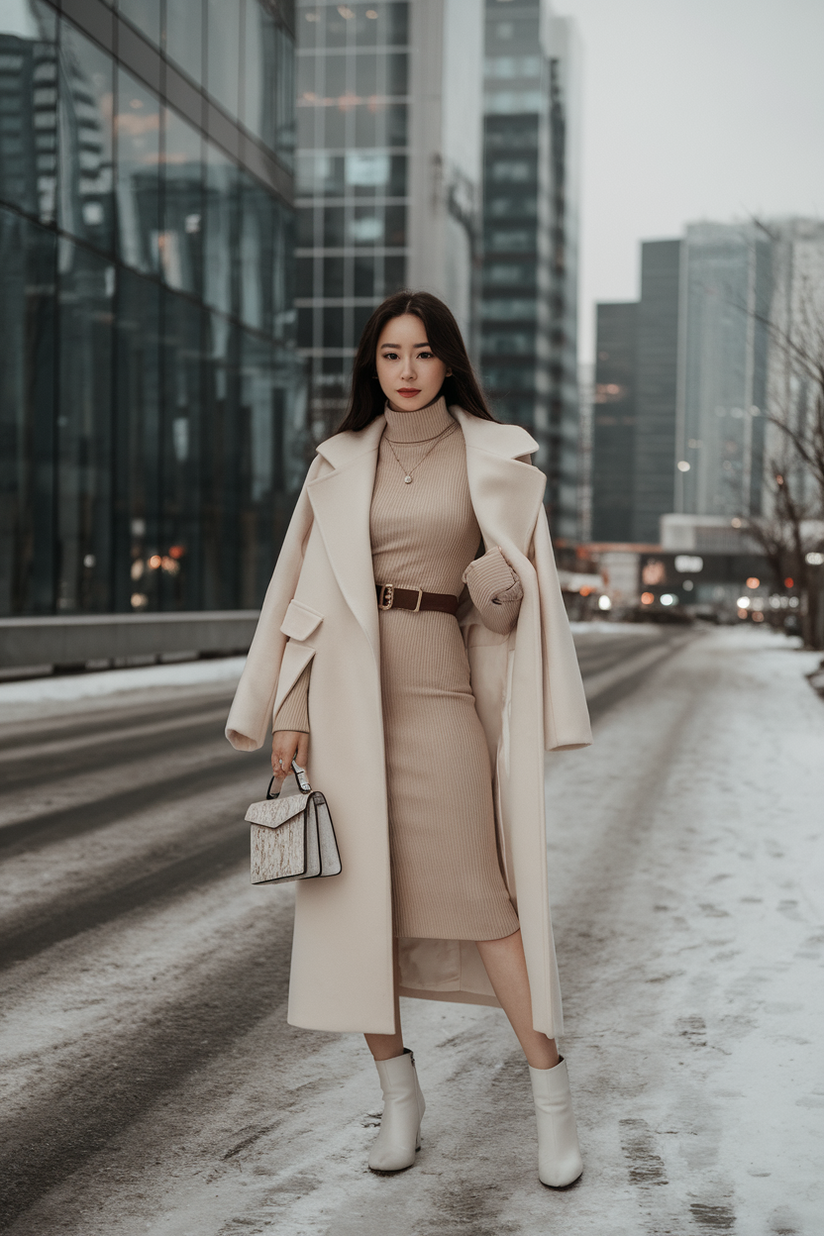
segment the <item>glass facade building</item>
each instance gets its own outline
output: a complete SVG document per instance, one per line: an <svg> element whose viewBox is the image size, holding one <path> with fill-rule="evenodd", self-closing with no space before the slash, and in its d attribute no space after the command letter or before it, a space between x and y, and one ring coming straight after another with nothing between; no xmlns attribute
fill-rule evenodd
<svg viewBox="0 0 824 1236"><path fill-rule="evenodd" d="M637 316L636 424L634 472L633 542L654 544L660 542L660 516L675 510L676 442L681 283L680 278L681 240L643 242L641 264L641 295Z"/></svg>
<svg viewBox="0 0 824 1236"><path fill-rule="evenodd" d="M771 244L768 236L753 224L690 224L683 243L683 317L677 455L683 469L676 473L675 512L736 517L760 513L764 455L765 417L771 287Z"/></svg>
<svg viewBox="0 0 824 1236"><path fill-rule="evenodd" d="M0 358L0 615L29 615L244 608L259 604L305 465L299 370L294 347L293 271L294 49L293 18L288 5L268 0L120 0L117 8L98 0L0 0L0 314L4 344Z"/></svg>
<svg viewBox="0 0 824 1236"><path fill-rule="evenodd" d="M479 224L482 11L474 0L395 0L347 5L320 0L299 0L297 12L298 142L296 181L298 216L297 281L298 344L309 368L310 425L316 441L335 431L346 403L352 358L364 326L376 305L388 294L409 285L445 297L471 341L474 327L473 291Z"/></svg>
<svg viewBox="0 0 824 1236"><path fill-rule="evenodd" d="M596 313L596 356L594 393L593 397L591 535L595 542L631 542L633 538L634 481L636 436L636 397L637 303L598 303Z"/></svg>
<svg viewBox="0 0 824 1236"><path fill-rule="evenodd" d="M538 465L549 474L547 505L555 536L574 539L578 532L578 433L579 427L577 351L578 115L577 91L579 57L574 26L569 19L554 17L546 0L516 0L503 6L499 0L486 0L483 205L484 213L481 360L485 384L499 417L524 425L539 442Z"/></svg>
<svg viewBox="0 0 824 1236"><path fill-rule="evenodd" d="M309 362L311 416L317 440L332 432L345 402L352 356L364 324L383 296L406 285L408 244L408 185L409 3L399 2L349 7L332 4L300 4L298 10L298 155L296 187L298 196L297 286L298 344Z"/></svg>

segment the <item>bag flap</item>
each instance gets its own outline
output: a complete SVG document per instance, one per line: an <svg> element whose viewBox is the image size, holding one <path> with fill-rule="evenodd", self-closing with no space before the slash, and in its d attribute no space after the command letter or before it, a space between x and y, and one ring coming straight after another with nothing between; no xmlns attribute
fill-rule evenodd
<svg viewBox="0 0 824 1236"><path fill-rule="evenodd" d="M299 602L292 600L287 607L286 613L280 627L281 632L291 638L298 640L306 640L323 620L323 616Z"/></svg>
<svg viewBox="0 0 824 1236"><path fill-rule="evenodd" d="M303 812L311 794L297 794L282 798L264 800L250 805L245 816L247 822L270 828L276 828L287 822Z"/></svg>

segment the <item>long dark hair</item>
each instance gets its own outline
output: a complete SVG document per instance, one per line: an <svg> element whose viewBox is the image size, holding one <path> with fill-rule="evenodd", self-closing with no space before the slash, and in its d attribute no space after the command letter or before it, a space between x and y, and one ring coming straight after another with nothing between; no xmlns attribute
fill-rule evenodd
<svg viewBox="0 0 824 1236"><path fill-rule="evenodd" d="M495 420L488 407L472 366L456 320L445 303L430 293L403 290L390 295L374 311L363 330L353 368L350 395L346 414L337 432L361 430L384 412L386 398L375 376L377 346L381 333L388 322L403 315L415 315L422 323L431 352L453 372L444 381L440 394L445 398L447 405L456 404L468 413L481 419Z"/></svg>

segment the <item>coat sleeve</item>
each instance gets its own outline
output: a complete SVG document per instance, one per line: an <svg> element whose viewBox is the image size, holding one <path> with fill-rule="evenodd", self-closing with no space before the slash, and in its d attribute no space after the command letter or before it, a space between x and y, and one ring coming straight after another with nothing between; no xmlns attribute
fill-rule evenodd
<svg viewBox="0 0 824 1236"><path fill-rule="evenodd" d="M592 739L588 710L576 652L562 595L551 544L545 510L542 505L536 524L531 557L537 574L540 600L542 636L545 746L548 751L570 749L591 745Z"/></svg>
<svg viewBox="0 0 824 1236"><path fill-rule="evenodd" d="M471 599L487 628L499 634L508 634L516 625L523 595L523 590L519 577L507 560L500 547L495 546L482 556L472 561L463 573L462 581L467 585Z"/></svg>
<svg viewBox="0 0 824 1236"><path fill-rule="evenodd" d="M226 725L226 737L237 750L254 750L260 748L272 733L273 709L283 652L288 638L279 630L288 606L295 593L303 561L306 542L313 523L313 514L306 487L318 474L323 462L321 457L316 457L310 468L295 507L261 610L257 626Z"/></svg>

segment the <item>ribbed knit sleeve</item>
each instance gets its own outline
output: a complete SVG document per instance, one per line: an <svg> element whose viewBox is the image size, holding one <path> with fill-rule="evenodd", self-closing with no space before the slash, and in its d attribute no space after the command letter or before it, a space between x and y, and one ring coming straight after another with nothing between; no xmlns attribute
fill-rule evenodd
<svg viewBox="0 0 824 1236"><path fill-rule="evenodd" d="M463 582L467 585L472 600L487 628L499 634L508 634L516 624L523 595L523 589L517 574L506 560L500 547L494 547L478 559L473 560L463 573Z"/></svg>
<svg viewBox="0 0 824 1236"><path fill-rule="evenodd" d="M308 695L312 662L310 661L292 687L275 715L273 725L273 732L280 731L310 732L308 706Z"/></svg>

